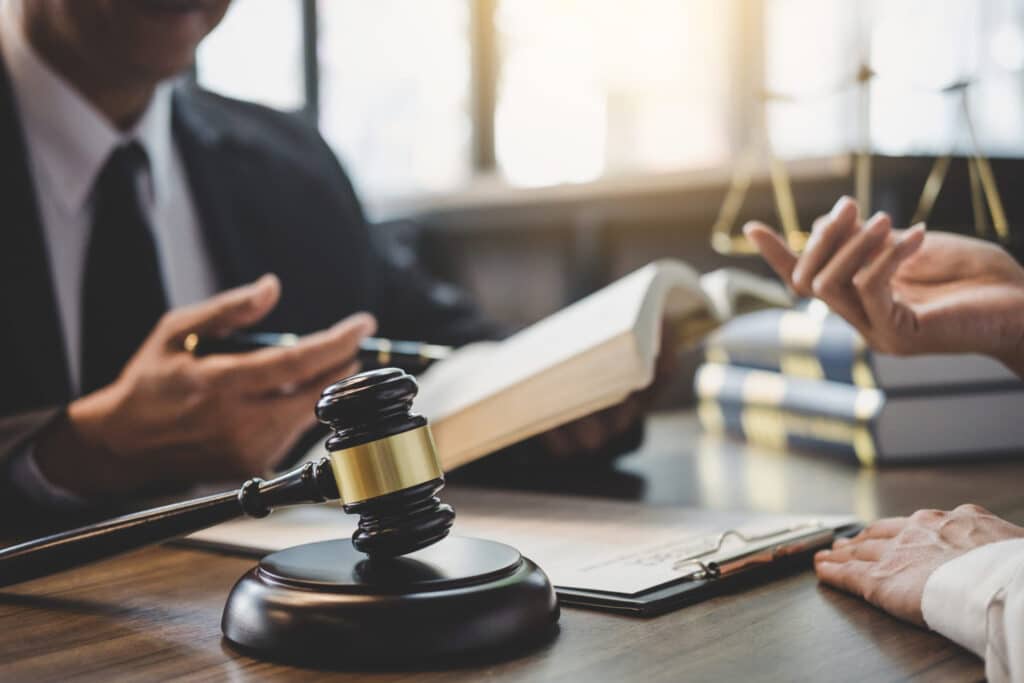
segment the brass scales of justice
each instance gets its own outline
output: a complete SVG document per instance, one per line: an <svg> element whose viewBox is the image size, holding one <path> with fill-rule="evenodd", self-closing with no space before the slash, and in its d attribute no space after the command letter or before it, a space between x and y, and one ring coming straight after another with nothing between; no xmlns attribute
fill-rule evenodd
<svg viewBox="0 0 1024 683"><path fill-rule="evenodd" d="M278 661L327 664L436 659L468 655L507 654L551 639L557 632L559 609L551 582L542 570L512 547L492 541L448 535L455 518L455 510L437 497L445 482L426 418L410 411L418 388L413 377L400 369L388 368L359 373L328 386L316 406L316 415L333 430L327 441L328 456L300 466L269 481L253 478L236 490L131 514L0 550L0 587L47 575L203 529L240 516L266 517L275 507L340 500L345 511L360 517L353 537L297 546L267 555L235 584L226 601L221 630L228 641L247 654Z"/></svg>
<svg viewBox="0 0 1024 683"><path fill-rule="evenodd" d="M752 182L759 160L766 163L776 211L782 233L790 249L798 253L805 248L810 234L800 227L792 184L786 165L776 154L772 146L767 121L762 114L751 139L735 165L728 188L710 232L710 244L715 251L723 255L750 255L758 253L756 247L742 235L735 232L736 223ZM956 98L968 146L966 157L972 213L977 237L988 238L992 232L999 243L1008 245L1012 236L996 178L988 158L982 153L967 93L978 80L967 78L946 83L937 88L913 88L920 92ZM819 91L801 95L767 90L760 94L761 104L818 101L854 89L863 102L872 81L886 77L862 62L852 78ZM853 164L854 194L863 216L870 212L872 173L870 134L867 118L862 111L859 125L860 137ZM952 149L934 160L925 181L909 225L928 220L945 182L953 157Z"/></svg>

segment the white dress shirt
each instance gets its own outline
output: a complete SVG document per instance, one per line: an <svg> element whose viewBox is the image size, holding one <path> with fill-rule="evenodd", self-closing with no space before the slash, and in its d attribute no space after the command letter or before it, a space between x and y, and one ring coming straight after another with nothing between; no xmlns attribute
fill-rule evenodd
<svg viewBox="0 0 1024 683"><path fill-rule="evenodd" d="M80 394L82 293L85 261L93 214L93 184L114 149L130 141L138 141L148 154L148 170L139 173L140 198L152 229L168 302L173 308L205 299L216 291L215 273L207 250L181 157L171 135L171 83L161 84L138 122L128 131L121 131L46 63L27 40L18 3L4 2L0 4L0 53L9 76L26 145L62 333L72 395ZM45 481L28 452L12 461L12 478L27 494L41 502L65 502L74 498Z"/></svg>
<svg viewBox="0 0 1024 683"><path fill-rule="evenodd" d="M927 626L985 659L986 678L992 683L1024 683L1024 539L1016 539L981 546L939 567L928 579L922 598L922 612Z"/></svg>

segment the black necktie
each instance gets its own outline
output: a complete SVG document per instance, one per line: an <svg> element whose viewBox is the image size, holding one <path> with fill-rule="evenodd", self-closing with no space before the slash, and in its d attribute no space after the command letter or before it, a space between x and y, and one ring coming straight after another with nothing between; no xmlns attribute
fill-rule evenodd
<svg viewBox="0 0 1024 683"><path fill-rule="evenodd" d="M153 235L138 196L138 175L147 165L146 153L138 143L132 142L114 150L97 179L93 195L93 224L89 240L83 281L81 338L82 368L82 392L87 393L112 382L153 328L167 306Z"/></svg>

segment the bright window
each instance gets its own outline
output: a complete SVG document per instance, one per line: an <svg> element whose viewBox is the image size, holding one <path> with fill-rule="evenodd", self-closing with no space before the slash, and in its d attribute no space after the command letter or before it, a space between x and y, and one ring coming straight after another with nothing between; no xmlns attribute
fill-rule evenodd
<svg viewBox="0 0 1024 683"><path fill-rule="evenodd" d="M502 173L514 184L539 185L592 180L609 173L674 170L685 167L720 165L728 156L726 101L729 79L725 36L730 11L720 0L536 0L502 0L497 11L500 73L495 117L497 162Z"/></svg>
<svg viewBox="0 0 1024 683"><path fill-rule="evenodd" d="M885 154L941 154L968 149L959 93L940 90L960 80L969 80L968 101L982 150L991 155L1021 155L1024 149L1024 0L498 0L235 0L223 25L201 46L197 69L200 83L226 94L284 109L304 109L342 159L363 195L373 203L413 195L456 191L482 175L525 187L584 182L608 176L727 166L766 123L772 147L784 158L819 157L862 148ZM856 83L865 66L875 74L864 88Z"/></svg>
<svg viewBox="0 0 1024 683"><path fill-rule="evenodd" d="M777 153L784 157L820 156L847 150L856 143L857 108L854 88L860 57L858 41L858 3L845 0L771 0L765 8L765 88L773 96L766 103L765 113L772 143Z"/></svg>
<svg viewBox="0 0 1024 683"><path fill-rule="evenodd" d="M989 154L1020 154L1024 149L1024 92L1019 74L1024 66L1024 41L1021 0L872 0L866 3L843 0L770 0L765 8L766 80L769 91L787 96L768 102L767 113L773 143L783 156L813 156L860 148L867 135L872 152L893 155L939 155L969 149L960 91L942 89L967 80L968 104L982 150ZM862 64L875 72L865 90L859 91L855 80Z"/></svg>
<svg viewBox="0 0 1024 683"><path fill-rule="evenodd" d="M320 0L318 4L319 31L318 48L321 100L320 121L323 134L346 163L361 192L375 197L449 191L466 183L471 173L470 158L471 124L469 114L470 52L467 5L464 0Z"/></svg>
<svg viewBox="0 0 1024 683"><path fill-rule="evenodd" d="M304 107L302 25L300 0L233 0L222 23L200 46L197 57L197 75L199 84L228 96L253 101L284 110L296 110Z"/></svg>

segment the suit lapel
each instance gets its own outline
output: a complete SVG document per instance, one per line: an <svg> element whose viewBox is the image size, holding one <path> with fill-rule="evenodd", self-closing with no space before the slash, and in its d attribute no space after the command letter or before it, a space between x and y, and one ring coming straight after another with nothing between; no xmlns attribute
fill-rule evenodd
<svg viewBox="0 0 1024 683"><path fill-rule="evenodd" d="M257 325L264 329L287 329L303 333L324 325L304 319L302 302L308 298L311 280L306 266L308 260L285 226L297 215L296 204L281 201L283 192L273 179L282 173L280 163L264 142L253 136L251 130L238 127L245 117L235 117L208 93L197 92L193 85L176 88L172 118L176 145L181 153L204 236L221 289L249 283L271 269L281 278L284 288L281 304ZM281 186L295 181L290 178L280 180Z"/></svg>
<svg viewBox="0 0 1024 683"><path fill-rule="evenodd" d="M3 247L0 251L0 330L5 330L0 343L0 377L15 378L12 386L0 387L0 400L7 410L19 410L65 402L70 398L70 384L51 274L34 187L29 169L27 152L7 72L0 61L0 200L3 205L0 232Z"/></svg>
<svg viewBox="0 0 1024 683"><path fill-rule="evenodd" d="M345 204L345 186L332 185L334 169L324 167L320 149L307 148L312 157L306 166L291 156L285 145L296 142L286 129L275 131L275 115L247 115L244 108L186 85L176 88L172 118L176 146L180 151L209 253L218 276L218 284L224 288L250 282L269 270L279 275L283 289L280 304L257 326L266 330L286 330L302 334L326 327L342 316L370 305L363 225L354 204Z"/></svg>
<svg viewBox="0 0 1024 683"><path fill-rule="evenodd" d="M246 172L243 152L228 133L229 123L221 121L218 112L210 110L190 93L193 86L183 85L174 91L172 122L175 142L183 158L190 188L206 242L217 273L218 284L223 288L237 286L253 279L252 268L247 257L249 251L243 241L244 183L239 182Z"/></svg>

